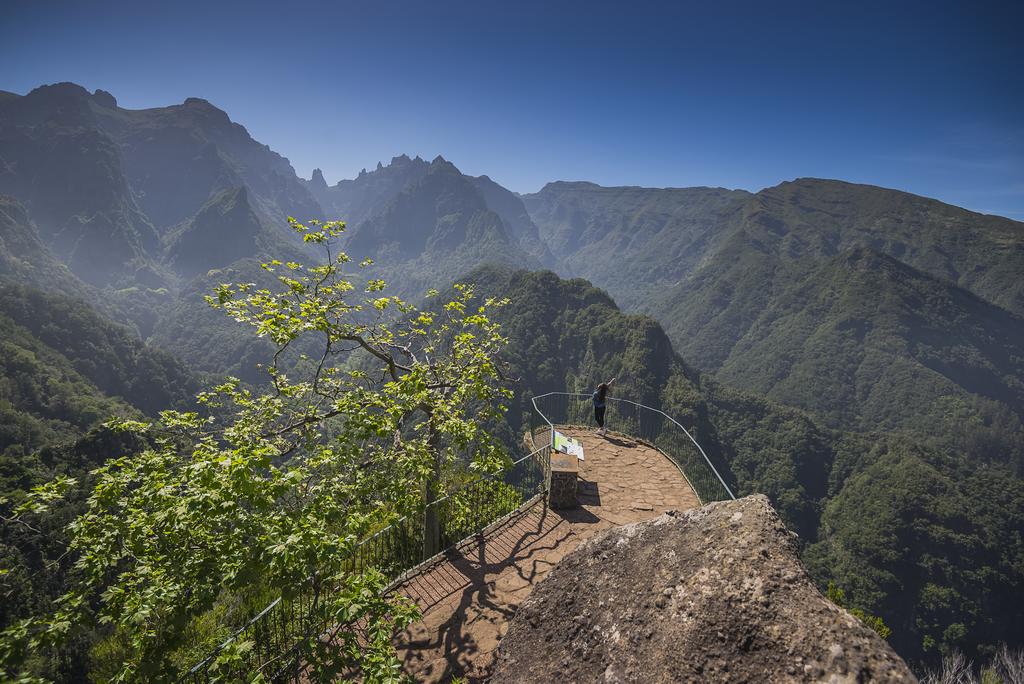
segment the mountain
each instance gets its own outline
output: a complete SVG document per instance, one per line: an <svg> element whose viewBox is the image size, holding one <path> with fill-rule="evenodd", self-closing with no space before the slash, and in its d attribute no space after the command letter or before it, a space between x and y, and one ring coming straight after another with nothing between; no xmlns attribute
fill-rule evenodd
<svg viewBox="0 0 1024 684"><path fill-rule="evenodd" d="M971 212L907 193L834 181L802 179L753 194L702 188L686 189L603 188L584 183L553 183L523 201L563 267L603 285L628 309L649 312L664 324L678 351L700 369L716 372L723 381L818 413L832 426L861 430L907 428L957 434L962 421L998 430L1005 438L998 448L1020 451L1020 440L1012 437L1024 412L1020 384L1022 280L1010 274L1024 272L1024 224Z"/></svg>
<svg viewBox="0 0 1024 684"><path fill-rule="evenodd" d="M165 238L167 261L175 271L187 277L204 273L215 267L230 264L260 251L259 238L264 229L258 216L251 206L246 186L220 191L212 196L194 216L170 231Z"/></svg>
<svg viewBox="0 0 1024 684"><path fill-rule="evenodd" d="M14 282L54 290L71 295L81 292L87 287L69 271L66 265L60 262L42 242L35 227L22 204L13 198L0 195L0 281Z"/></svg>
<svg viewBox="0 0 1024 684"><path fill-rule="evenodd" d="M950 282L1018 315L1024 315L1024 283L1014 276L1024 271L1024 224L1001 217L979 214L931 199L895 190L831 180L800 179L758 192L744 208L740 228L751 238L782 257L794 259L806 256L830 256L855 246L868 247L899 260L933 277Z"/></svg>
<svg viewBox="0 0 1024 684"><path fill-rule="evenodd" d="M784 275L781 268L775 272L773 293L717 371L719 380L820 414L832 425L883 431L912 425L932 434L944 431L957 405L989 404L990 415L1003 405L1019 415L1024 409L1024 320L946 281L937 280L897 260L865 247L856 247L817 263L811 273Z"/></svg>
<svg viewBox="0 0 1024 684"><path fill-rule="evenodd" d="M64 83L37 88L26 95L0 98L0 193L19 199L38 228L41 241L80 278L97 286L121 289L133 286L154 289L177 285L177 277L193 277L197 268L229 265L222 260L258 256L259 242L235 242L230 249L210 251L201 265L182 262L176 249L169 250L170 263L163 262L163 243L193 240L198 248L204 241L195 235L210 225L194 219L212 201L226 201L221 195L244 187L249 209L276 239L301 249L301 243L288 231L285 219L292 214L303 220L324 216L319 204L285 159L251 138L244 128L206 100L190 98L180 105L142 110L121 109L113 96L99 89L93 94L74 84ZM181 272L173 270L180 263L186 264ZM191 222L192 231L182 225Z"/></svg>
<svg viewBox="0 0 1024 684"><path fill-rule="evenodd" d="M524 205L539 229L540 236L558 261L557 269L565 275L585 277L606 288L625 308L642 310L665 289L676 285L693 271L724 235L722 228L750 196L748 192L711 188L655 189L635 187L604 187L584 182L554 182L546 185L540 192L522 197Z"/></svg>
<svg viewBox="0 0 1024 684"><path fill-rule="evenodd" d="M27 287L9 285L0 287L0 327L4 331L0 361L0 409L4 414L0 450L21 453L84 435L86 431L114 415L156 415L160 410L185 404L200 387L196 378L171 356L144 344L124 327L110 322L80 300Z"/></svg>
<svg viewBox="0 0 1024 684"><path fill-rule="evenodd" d="M548 268L553 267L557 262L546 243L541 237L539 229L532 220L521 197L501 186L485 175L470 179L474 186L480 194L488 208L500 216L505 226L508 236L517 243L522 250L536 259L541 266Z"/></svg>
<svg viewBox="0 0 1024 684"><path fill-rule="evenodd" d="M121 283L140 278L152 283L160 280L149 253L157 245L157 232L137 204L125 178L118 146L98 125L96 111L104 100L71 83L40 87L26 96L0 101L0 193L20 199L35 222L44 243L82 279L98 285Z"/></svg>
<svg viewBox="0 0 1024 684"><path fill-rule="evenodd" d="M379 164L373 172L362 170L355 179L340 180L335 186L327 186L322 175L315 172L312 180L305 183L311 189L325 211L333 219L343 220L353 225L357 225L379 211L409 185L425 176L430 167L429 163L417 156L413 160L403 154L392 159L388 165Z"/></svg>
<svg viewBox="0 0 1024 684"><path fill-rule="evenodd" d="M1020 316L1022 312L1022 284L1009 274L1024 272L1024 224L997 217L985 216L905 193L832 181L802 180L767 189L750 198L723 229L726 235L714 251L705 255L700 267L648 307L666 326L682 350L702 367L713 371L724 364L732 348L782 286L815 270L819 261L856 247L866 247L900 261L936 279L945 281Z"/></svg>
<svg viewBox="0 0 1024 684"><path fill-rule="evenodd" d="M1024 615L1016 594L1024 585L1024 552L1016 541L1024 519L1024 482L1012 466L998 458L981 465L970 450L951 451L917 437L879 431L860 433L830 429L805 412L724 384L711 375L698 373L679 357L661 326L649 316L623 313L607 293L580 279L563 280L550 272L529 272L488 266L458 279L473 284L480 297L503 296L511 301L494 315L509 339L508 356L516 389L506 418L518 436L531 424L530 397L552 391L588 393L599 382L618 376L612 395L661 408L692 431L738 496L763 492L805 543L802 555L820 589L837 580L853 604L880 616L894 630L890 641L901 655L914 660L935 654L938 648L975 650L981 645L1009 639ZM853 260L881 258L865 252Z"/></svg>
<svg viewBox="0 0 1024 684"><path fill-rule="evenodd" d="M287 215L303 220L322 217L321 208L286 159L252 138L244 127L232 121L225 112L201 98L187 98L183 104L142 110L127 110L114 106L97 109L97 122L104 133L117 143L121 153L126 181L139 197L139 205L160 232L194 215L214 193L241 186L247 187L258 210L274 223L282 224Z"/></svg>
<svg viewBox="0 0 1024 684"><path fill-rule="evenodd" d="M657 404L664 398L662 392L675 380L694 385L698 374L677 357L667 336L656 321L647 316L624 314L606 292L581 279L563 280L551 271L532 272L490 265L475 270L459 279L475 286L479 297L508 297L510 304L495 314L505 334L513 341L508 350L514 375L522 378L534 394L552 391L585 391L603 380L619 376L618 391L627 393L644 403Z"/></svg>
<svg viewBox="0 0 1024 684"><path fill-rule="evenodd" d="M180 105L142 110L121 109L112 94L63 83L0 98L0 193L11 196L0 205L0 267L9 279L91 299L98 310L120 322L130 323L145 338L162 329L175 328L182 332L165 349L200 349L208 332L195 323L204 319L207 307L200 292L188 281L213 269L242 268L239 279L258 280L260 261L276 257L307 262L314 258L288 226L285 218L293 214L302 220L324 216L319 204L285 159L249 136L247 130L204 99L190 98ZM228 358L242 359L242 349L229 349ZM228 326L231 322L219 319L210 326Z"/></svg>
<svg viewBox="0 0 1024 684"><path fill-rule="evenodd" d="M420 158L401 155L369 172L364 170L354 179L327 186L318 168L307 185L332 217L346 221L350 233L345 245L351 256L369 256L383 266L386 262L403 264L402 268L390 268L393 284L405 293L418 293L431 278L440 278L443 286L454 273L463 272L483 263L492 262L540 267L554 265L554 259L541 237L521 198L485 176L472 177L462 174L454 165L440 157L429 163Z"/></svg>
<svg viewBox="0 0 1024 684"><path fill-rule="evenodd" d="M631 187L606 188L589 183L550 183L539 192L522 199L553 253L573 272L608 287L613 296L633 307L639 291L646 294L635 306L642 308L653 283L674 285L680 291L719 254L734 259L736 242L782 260L832 256L856 246L868 247L900 260L936 278L949 281L1019 315L1024 313L1024 286L1014 277L1024 266L1024 224L1000 217L983 215L905 192L832 180L800 179L754 193L707 188L664 189ZM636 279L621 277L620 270L629 268ZM675 291L662 298L675 299Z"/></svg>
<svg viewBox="0 0 1024 684"><path fill-rule="evenodd" d="M409 165L417 169L413 180L381 205L368 212L367 218L350 226L342 246L355 260L369 256L375 263L374 272L391 284L396 291L408 297L420 297L429 288L447 284L456 275L488 262L537 267L540 262L523 250L512 230L488 204L473 179L464 175L450 162L438 156L426 168L414 161L400 163L400 173ZM389 180L395 175L388 167L376 171Z"/></svg>

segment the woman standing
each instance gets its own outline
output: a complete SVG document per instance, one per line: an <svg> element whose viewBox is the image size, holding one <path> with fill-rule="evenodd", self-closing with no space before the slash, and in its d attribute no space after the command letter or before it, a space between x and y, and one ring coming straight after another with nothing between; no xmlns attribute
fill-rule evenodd
<svg viewBox="0 0 1024 684"><path fill-rule="evenodd" d="M605 435L607 432L604 422L606 405L605 401L609 387L616 381L614 377L610 382L599 384L592 397L594 408L595 419L599 427L596 434Z"/></svg>

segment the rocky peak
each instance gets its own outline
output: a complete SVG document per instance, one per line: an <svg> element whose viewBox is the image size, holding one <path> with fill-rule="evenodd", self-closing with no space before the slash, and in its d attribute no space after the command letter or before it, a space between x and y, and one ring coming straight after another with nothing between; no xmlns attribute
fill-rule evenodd
<svg viewBox="0 0 1024 684"><path fill-rule="evenodd" d="M788 531L765 497L760 495L703 507L613 529L586 542L562 560L523 602L501 643L497 668L491 684L561 681L648 682L701 681L713 682L766 681L852 683L865 681L916 682L908 667L885 641L849 613L829 601L815 587L797 557L795 535Z"/></svg>
<svg viewBox="0 0 1024 684"><path fill-rule="evenodd" d="M89 97L88 91L83 87L77 84L70 82L62 82L54 84L43 85L36 88L29 92L28 96L40 99L49 98L75 98L84 99Z"/></svg>
<svg viewBox="0 0 1024 684"><path fill-rule="evenodd" d="M468 177L463 177L463 175L453 163L445 159L441 155L437 155L430 163L428 169L428 174L434 174L441 173L453 175L457 175L461 178L466 178L468 183Z"/></svg>
<svg viewBox="0 0 1024 684"><path fill-rule="evenodd" d="M196 112L209 119L223 125L230 125L231 121L226 112L220 109L204 98L188 97L181 106L188 111Z"/></svg>
<svg viewBox="0 0 1024 684"><path fill-rule="evenodd" d="M34 89L25 96L15 101L16 105L15 109L6 113L10 119L20 125L34 125L46 121L65 126L79 127L90 124L93 118L88 104L92 96L85 88L69 81L50 85L44 85Z"/></svg>
<svg viewBox="0 0 1024 684"><path fill-rule="evenodd" d="M109 109L117 109L117 102L115 97L110 93L102 89L98 89L93 92L92 98L93 102L102 107Z"/></svg>
<svg viewBox="0 0 1024 684"><path fill-rule="evenodd" d="M311 182L317 189L326 189L328 186L326 182L321 169L319 168L315 168L312 173Z"/></svg>

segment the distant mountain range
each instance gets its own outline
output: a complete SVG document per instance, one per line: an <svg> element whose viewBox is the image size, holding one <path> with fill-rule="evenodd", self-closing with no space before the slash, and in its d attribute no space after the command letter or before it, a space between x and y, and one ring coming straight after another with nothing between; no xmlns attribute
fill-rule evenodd
<svg viewBox="0 0 1024 684"><path fill-rule="evenodd" d="M510 439L519 436L530 418L528 396L551 390L585 391L601 379L618 374L617 393L666 409L690 427L740 493L765 492L808 544L803 556L819 581L835 577L857 603L886 618L900 651L915 658L931 649L969 648L1006 641L1022 618L1018 596L1024 581L1020 535L1024 478L1024 223L971 212L908 193L832 180L800 179L756 192L715 188L609 188L583 182L553 182L534 194L518 195L485 176L469 177L441 156L430 161L403 156L330 186L319 170L301 180L289 163L204 99L146 111L121 109L112 95L67 83L40 87L24 96L0 92L0 412L0 496L60 472L85 472L123 448L96 425L111 414L144 415L188 401L204 371L259 383L273 347L202 301L220 282L276 283L259 265L270 258L308 262L318 257L287 228L287 218L346 220L341 246L357 261L370 256L375 265L360 277L384 277L406 299L469 281L484 295L512 298L500 315L517 384L508 417ZM9 551L25 568L36 568L35 552ZM0 540L0 556L19 545Z"/></svg>
<svg viewBox="0 0 1024 684"><path fill-rule="evenodd" d="M180 105L136 111L121 109L109 93L59 84L0 98L0 195L0 267L5 278L67 293L86 292L112 315L202 370L244 372L237 360L257 361L261 352L236 337L231 322L210 318L200 296L223 279L263 279L257 264L271 256L305 261L313 257L287 229L284 217L344 219L349 225L342 244L354 259L374 258L373 275L385 278L398 293L413 299L489 263L586 278L606 290L626 311L647 312L661 322L683 359L733 385L815 413L832 426L859 430L912 428L932 431L955 415L988 425L1023 417L1024 223L968 211L903 192L830 180L800 179L754 193L716 188L608 188L581 182L553 182L535 194L517 195L484 176L470 178L440 156L430 162L402 155L358 177L329 186L318 169L310 180L299 179L287 160L258 142L208 101L190 98ZM219 341L214 352L205 341L212 335Z"/></svg>
<svg viewBox="0 0 1024 684"><path fill-rule="evenodd" d="M1024 224L994 216L985 216L898 191L834 181L802 179L755 193L704 188L682 189L605 188L583 183L554 183L523 199L554 253L568 271L604 286L628 308L649 312L663 323L681 354L700 369L716 372L723 381L822 414L835 426L865 429L934 425L944 419L954 398L970 402L974 396L994 400L1022 415L1021 337L1024 291Z"/></svg>
<svg viewBox="0 0 1024 684"><path fill-rule="evenodd" d="M0 98L0 194L14 196L27 208L45 244L83 280L97 285L157 287L171 283L174 273L160 260L161 240L174 226L193 219L215 193L242 186L249 188L255 210L269 223L278 224L291 213L312 218L322 214L319 206L285 159L253 140L242 126L231 122L226 114L203 100L190 99L180 106L143 110L120 109L111 95L100 90L92 94L75 84L42 86L25 96Z"/></svg>

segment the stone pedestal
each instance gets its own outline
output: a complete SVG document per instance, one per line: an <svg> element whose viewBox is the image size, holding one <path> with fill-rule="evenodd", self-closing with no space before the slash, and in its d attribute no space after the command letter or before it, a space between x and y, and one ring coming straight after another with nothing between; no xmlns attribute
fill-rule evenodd
<svg viewBox="0 0 1024 684"><path fill-rule="evenodd" d="M551 457L551 480L549 496L549 503L551 507L557 509L571 508L578 506L577 495L578 461L577 456L554 451Z"/></svg>

